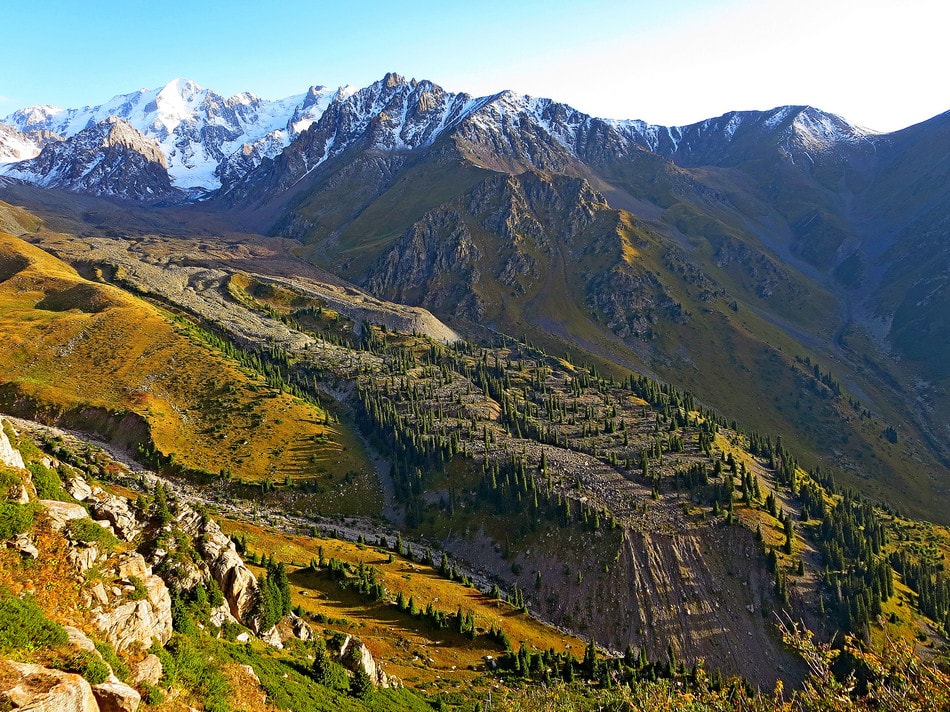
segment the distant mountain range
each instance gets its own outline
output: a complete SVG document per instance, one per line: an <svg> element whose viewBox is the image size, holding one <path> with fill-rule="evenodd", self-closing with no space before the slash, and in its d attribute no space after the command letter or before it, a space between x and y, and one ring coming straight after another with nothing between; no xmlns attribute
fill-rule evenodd
<svg viewBox="0 0 950 712"><path fill-rule="evenodd" d="M786 106L767 111L733 112L682 128L594 118L555 101L505 92L485 97L448 93L435 84L390 74L360 91L312 87L307 93L272 103L244 93L228 98L178 79L160 89L119 96L102 106L69 111L37 106L13 113L0 126L0 175L48 187L224 216L240 229L300 240L309 260L389 300L424 306L459 329L526 336L552 350L577 352L654 375L689 389L723 412L753 414L763 429L785 434L816 462L856 481L874 479L882 497L925 511L928 499L947 497L950 483L927 472L946 470L950 450L950 112L895 133L874 134L810 106ZM848 398L829 401L812 382L816 372L843 384ZM900 434L900 448L882 438L884 423Z"/></svg>

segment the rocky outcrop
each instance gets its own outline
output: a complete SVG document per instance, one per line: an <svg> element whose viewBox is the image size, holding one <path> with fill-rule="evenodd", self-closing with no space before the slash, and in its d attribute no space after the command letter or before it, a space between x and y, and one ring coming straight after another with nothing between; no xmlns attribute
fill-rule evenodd
<svg viewBox="0 0 950 712"><path fill-rule="evenodd" d="M57 531L61 531L65 529L68 523L73 520L87 518L89 513L82 505L78 504L49 500L41 500L39 502L44 509L49 520L51 527Z"/></svg>
<svg viewBox="0 0 950 712"><path fill-rule="evenodd" d="M161 660L155 654L149 654L142 660L132 666L131 676L130 681L136 685L144 685L142 684L157 685L160 681L164 672Z"/></svg>
<svg viewBox="0 0 950 712"><path fill-rule="evenodd" d="M181 505L178 520L181 529L195 538L198 551L210 574L221 589L232 615L236 620L257 632L257 622L252 616L258 596L258 583L256 577L245 564L243 560L237 552L232 541L221 531L216 522L199 514L186 505Z"/></svg>
<svg viewBox="0 0 950 712"><path fill-rule="evenodd" d="M130 553L122 556L114 565L113 571L118 579L111 592L117 597L133 597L113 608L101 611L95 619L95 624L99 630L119 653L139 646L147 649L154 638L164 644L170 639L172 632L171 597L163 580L152 572L142 556L136 553Z"/></svg>
<svg viewBox="0 0 950 712"><path fill-rule="evenodd" d="M7 175L29 181L48 188L57 188L96 195L144 201L153 201L175 197L179 194L171 185L165 158L156 142L144 136L126 122L113 115L101 122L93 125L62 142L48 143L36 158L5 166L2 170Z"/></svg>
<svg viewBox="0 0 950 712"><path fill-rule="evenodd" d="M0 420L0 463L13 467L24 469L25 465L21 454L12 444L6 434L5 427L10 427L6 421Z"/></svg>
<svg viewBox="0 0 950 712"><path fill-rule="evenodd" d="M137 518L127 499L109 494L98 488L92 488L86 499L91 511L95 516L108 522L117 536L124 541L132 541L142 532L142 527Z"/></svg>
<svg viewBox="0 0 950 712"><path fill-rule="evenodd" d="M383 688L400 687L401 683L397 678L388 676L377 663L369 650L364 643L353 637L348 635L345 639L339 652L339 659L344 666L353 671L361 669L366 673L375 686Z"/></svg>
<svg viewBox="0 0 950 712"><path fill-rule="evenodd" d="M0 704L4 709L19 708L35 712L99 712L100 708L88 682L79 675L63 672L38 665L1 660L0 668Z"/></svg>

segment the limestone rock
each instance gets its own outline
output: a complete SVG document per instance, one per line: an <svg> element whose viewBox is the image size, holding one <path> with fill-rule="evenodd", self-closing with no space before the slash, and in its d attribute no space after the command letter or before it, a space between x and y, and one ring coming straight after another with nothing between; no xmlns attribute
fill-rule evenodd
<svg viewBox="0 0 950 712"><path fill-rule="evenodd" d="M149 654L142 660L133 666L131 678L131 682L136 685L144 685L142 684L157 685L160 681L163 674L163 666L160 659L155 654Z"/></svg>
<svg viewBox="0 0 950 712"><path fill-rule="evenodd" d="M23 555L35 559L39 557L39 551L30 537L25 534L21 534L14 539L11 543L12 547L18 550Z"/></svg>
<svg viewBox="0 0 950 712"><path fill-rule="evenodd" d="M281 649L284 647L277 626L275 626L265 631L260 633L260 638L266 643L276 648Z"/></svg>
<svg viewBox="0 0 950 712"><path fill-rule="evenodd" d="M100 631L115 648L120 653L131 648L137 644L145 648L149 646L153 638L157 638L164 645L172 635L171 599L167 588L161 578L150 574L143 580L147 593L146 598L121 604L112 610L100 613L95 622Z"/></svg>
<svg viewBox="0 0 950 712"><path fill-rule="evenodd" d="M213 626L220 627L227 623L233 623L238 624L239 622L231 613L227 601L218 607L211 610L209 621Z"/></svg>
<svg viewBox="0 0 950 712"><path fill-rule="evenodd" d="M96 653L96 649L93 641L86 636L82 631L72 626L64 626L68 636L70 646L85 651L92 653Z"/></svg>
<svg viewBox="0 0 950 712"><path fill-rule="evenodd" d="M90 509L95 516L108 521L112 526L117 536L125 541L131 541L143 530L130 506L127 499L108 494L99 490L93 490L89 497Z"/></svg>
<svg viewBox="0 0 950 712"><path fill-rule="evenodd" d="M99 712L100 708L87 681L78 675L51 669L38 665L2 660L0 664L0 707L27 708L30 712Z"/></svg>
<svg viewBox="0 0 950 712"><path fill-rule="evenodd" d="M141 696L136 690L128 685L117 680L111 680L92 687L92 691L99 706L100 712L136 712L141 702Z"/></svg>
<svg viewBox="0 0 950 712"><path fill-rule="evenodd" d="M359 640L348 635L340 649L340 659L343 665L353 671L362 668L366 673L375 686L383 688L398 687L400 683L397 678L390 678L376 662L368 648Z"/></svg>
<svg viewBox="0 0 950 712"><path fill-rule="evenodd" d="M88 518L88 513L82 505L50 500L40 500L40 504L43 506L50 521L51 526L58 531L62 531L70 520Z"/></svg>
<svg viewBox="0 0 950 712"><path fill-rule="evenodd" d="M310 641L314 636L313 630L307 622L292 612L287 617L287 621L294 636L302 641Z"/></svg>
<svg viewBox="0 0 950 712"><path fill-rule="evenodd" d="M76 500L82 502L89 498L92 494L92 488L83 477L75 477L67 482L66 487L67 492Z"/></svg>
<svg viewBox="0 0 950 712"><path fill-rule="evenodd" d="M121 555L116 565L117 578L128 579L135 577L144 582L148 577L152 575L152 571L140 554L134 553L128 553Z"/></svg>
<svg viewBox="0 0 950 712"><path fill-rule="evenodd" d="M8 466L25 469L25 464L19 451L12 445L3 428L6 421L0 420L0 462Z"/></svg>
<svg viewBox="0 0 950 712"><path fill-rule="evenodd" d="M67 557L70 562L79 573L84 573L90 569L98 560L100 555L97 547L93 545L91 546L71 546L67 551Z"/></svg>

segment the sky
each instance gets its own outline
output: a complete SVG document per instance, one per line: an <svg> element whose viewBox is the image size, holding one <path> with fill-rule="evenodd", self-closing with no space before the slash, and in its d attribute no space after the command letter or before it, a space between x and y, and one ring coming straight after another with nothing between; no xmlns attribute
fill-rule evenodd
<svg viewBox="0 0 950 712"><path fill-rule="evenodd" d="M683 125L735 110L766 109L785 104L807 104L840 115L855 124L879 131L896 130L950 110L950 51L946 50L950 8L946 0L793 0L482 0L464 3L406 0L402 2L293 0L265 4L255 0L169 0L159 3L137 0L40 0L7 4L3 12L7 48L0 73L0 117L29 105L46 104L67 108L103 103L117 94L161 86L179 76L226 95L246 90L270 100L303 93L311 85L363 87L392 70L409 78L428 79L449 90L485 96L506 89L562 101L597 117L638 119L665 125Z"/></svg>

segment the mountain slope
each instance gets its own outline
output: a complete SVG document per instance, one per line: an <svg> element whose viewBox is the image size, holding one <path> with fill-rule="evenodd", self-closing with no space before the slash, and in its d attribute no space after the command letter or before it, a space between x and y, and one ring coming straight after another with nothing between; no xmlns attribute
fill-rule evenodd
<svg viewBox="0 0 950 712"><path fill-rule="evenodd" d="M689 389L725 413L757 412L761 423L783 434L804 454L879 496L935 518L943 515L924 503L947 495L946 477L930 478L950 444L931 419L911 406L888 383L901 367L883 354L868 371L841 336L855 320L844 261L861 225L852 194L873 184L883 140L811 107L785 107L768 112L740 112L679 129L593 119L559 103L506 93L480 99L448 94L432 84L389 75L354 96L332 103L320 120L278 157L222 191L221 203L245 209L251 224L305 241L310 259L388 298L423 305L451 322L528 336L556 351L579 349L609 362L651 373ZM834 363L834 376L854 390L823 404L812 389L806 362ZM887 426L905 432L908 452L898 452L881 437ZM880 415L871 422L853 417L864 410Z"/></svg>

